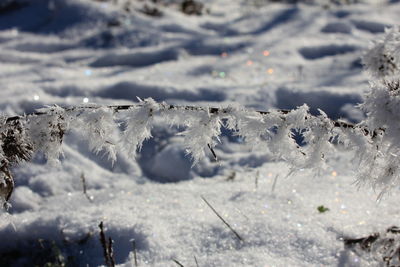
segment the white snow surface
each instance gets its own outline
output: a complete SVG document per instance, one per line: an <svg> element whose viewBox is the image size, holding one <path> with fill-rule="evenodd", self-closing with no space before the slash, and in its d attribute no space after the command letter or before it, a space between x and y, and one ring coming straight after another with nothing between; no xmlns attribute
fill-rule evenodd
<svg viewBox="0 0 400 267"><path fill-rule="evenodd" d="M344 246L343 238L357 238L384 231L400 221L398 187L377 203L378 191L354 185L355 171L351 153L344 151L327 157L327 165L317 170L301 170L293 172L290 165L274 159L261 145L251 150L239 137L222 128L222 137L215 149L219 161L215 162L209 150L205 155L195 155L198 162L194 165L183 144L184 137L178 134L182 129L172 128L158 121L153 128L127 128L125 134L141 132L141 139L149 138L135 156L131 153L139 141L133 139L130 147L106 147L107 139L101 144L93 143L90 133L90 115L78 123L87 128L72 129L65 137L62 157L58 165L47 164L45 155L37 154L31 162L21 164L13 169L16 187L10 201L11 209L0 214L0 266L42 266L47 262L56 262L56 258L72 266L100 266L105 264L99 237L99 223L103 220L106 236L113 239L115 261L118 266L135 266L132 243L135 239L138 266L179 266L174 260L185 266L212 266L384 266L380 251L352 250ZM355 123L365 116L357 107L369 89L368 76L362 69L361 57L374 41L382 37L385 28L399 23L400 1L372 0L349 5L336 5L323 0L312 4L293 4L263 0L205 0L202 16L189 16L181 13L178 1L162 1L158 4L148 1L44 0L10 0L0 4L0 111L7 116L29 113L46 106L103 105L131 104L148 97L171 104L225 107L237 103L247 108L261 110L296 108L306 103L315 115L320 108L332 119L344 118ZM241 242L202 199L206 199L243 239ZM142 14L144 5L157 8L163 13L159 18ZM86 178L87 196L83 194L82 176ZM330 209L325 212L318 212L319 205Z"/></svg>

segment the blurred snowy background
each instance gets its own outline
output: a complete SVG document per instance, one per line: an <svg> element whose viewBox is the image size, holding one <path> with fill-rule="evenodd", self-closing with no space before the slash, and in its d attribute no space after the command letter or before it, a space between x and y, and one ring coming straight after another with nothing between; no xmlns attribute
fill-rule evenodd
<svg viewBox="0 0 400 267"><path fill-rule="evenodd" d="M210 155L193 167L177 134L178 130L160 123L153 131L154 138L146 142L135 160L121 149L114 165L101 155L94 155L79 137L79 130L68 133L64 145L64 155L60 166L49 166L39 153L33 161L14 168L16 187L9 212L0 214L0 266L97 266L105 264L99 237L98 223L104 221L106 235L113 239L116 263L121 266L134 266L132 240L135 240L139 266L179 266L173 260L189 266L205 266L378 266L383 263L382 252L352 249L344 246L343 238L368 236L398 223L400 211L396 189L380 203L376 203L377 193L367 188L358 189L354 184L354 170L349 153L330 155L328 166L317 173L308 171L290 172L290 166L274 160L262 147L252 150L230 131L225 131L221 143L216 149L220 161L216 163ZM308 103L314 113L321 108L333 119L341 118L353 122L359 122L365 116L356 107L369 87L367 75L362 70L361 56L374 40L382 36L386 28L399 23L400 1L376 0L311 0L307 1L229 0L0 0L0 112L11 116L30 112L47 105L73 106L86 103L107 104L133 104L137 97L183 105L224 106L235 103L258 110L289 109ZM208 200L245 240L238 240L200 197ZM81 177L85 177L90 202L83 193Z"/></svg>

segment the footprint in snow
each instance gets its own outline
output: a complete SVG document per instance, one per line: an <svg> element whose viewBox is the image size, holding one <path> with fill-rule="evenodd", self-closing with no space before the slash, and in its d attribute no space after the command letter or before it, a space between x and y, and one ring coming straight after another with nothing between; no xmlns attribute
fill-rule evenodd
<svg viewBox="0 0 400 267"><path fill-rule="evenodd" d="M322 28L321 31L321 32L326 33L338 33L349 34L352 32L352 28L350 24L343 22L331 22L333 23L329 23Z"/></svg>
<svg viewBox="0 0 400 267"><path fill-rule="evenodd" d="M319 59L325 57L338 55L343 54L351 53L356 51L359 49L357 46L346 44L341 45L337 44L327 44L329 45L324 45L314 46L304 47L299 49L299 53L306 59L310 60L314 60Z"/></svg>

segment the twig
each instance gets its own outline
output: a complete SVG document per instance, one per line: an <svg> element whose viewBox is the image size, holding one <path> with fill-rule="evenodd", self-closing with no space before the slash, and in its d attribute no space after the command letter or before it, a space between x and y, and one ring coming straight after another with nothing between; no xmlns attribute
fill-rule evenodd
<svg viewBox="0 0 400 267"><path fill-rule="evenodd" d="M231 108L202 107L198 106L189 106L169 105L164 103L160 103L160 108L166 110L176 110L199 111L205 111L211 114L228 114L231 110ZM121 111L128 110L131 108L140 106L144 105L141 102L136 104L128 105L109 105L105 107L115 110L116 112ZM104 106L95 105L91 106L82 106L64 107L65 111L72 111L85 110L96 109L104 107ZM47 112L33 112L23 115L25 116L18 116L8 117L6 121L9 122L18 120L24 117L33 116L47 115ZM266 111L255 111L258 113L264 115L270 114L272 112ZM277 111L283 114L287 114L291 111L283 109ZM344 123L347 124L349 123Z"/></svg>
<svg viewBox="0 0 400 267"><path fill-rule="evenodd" d="M244 242L244 240L230 225L230 224L225 221L222 217L211 205L202 195L201 197L203 200L217 216L235 235L240 241Z"/></svg>
<svg viewBox="0 0 400 267"><path fill-rule="evenodd" d="M172 259L172 261L176 263L178 266L183 267L184 267L184 265L180 263L180 262L175 259Z"/></svg>
<svg viewBox="0 0 400 267"><path fill-rule="evenodd" d="M92 199L87 193L86 179L84 173L82 172L81 176L81 180L83 189L83 193L89 201L90 202L92 202Z"/></svg>
<svg viewBox="0 0 400 267"><path fill-rule="evenodd" d="M137 255L136 248L136 243L135 239L132 239L132 243L134 258L135 267L138 267Z"/></svg>
<svg viewBox="0 0 400 267"><path fill-rule="evenodd" d="M196 256L194 256L195 264L196 262L196 267L199 267L198 262Z"/></svg>

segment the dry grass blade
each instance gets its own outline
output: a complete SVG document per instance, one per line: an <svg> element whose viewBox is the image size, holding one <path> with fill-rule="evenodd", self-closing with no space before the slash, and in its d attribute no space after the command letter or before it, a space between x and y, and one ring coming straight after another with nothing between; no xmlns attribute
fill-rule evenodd
<svg viewBox="0 0 400 267"><path fill-rule="evenodd" d="M207 145L211 152L214 158L215 162L218 162L218 158L214 150L211 146L212 145L208 144Z"/></svg>
<svg viewBox="0 0 400 267"><path fill-rule="evenodd" d="M89 201L90 202L92 202L92 199L87 193L86 179L84 173L82 173L80 178L81 178L83 193Z"/></svg>
<svg viewBox="0 0 400 267"><path fill-rule="evenodd" d="M202 195L201 197L203 200L217 216L234 234L241 242L244 242L244 240L230 225L230 224L225 221L222 217L212 206Z"/></svg>
<svg viewBox="0 0 400 267"><path fill-rule="evenodd" d="M198 262L196 256L194 256L195 264L196 262L196 267L199 267Z"/></svg>
<svg viewBox="0 0 400 267"><path fill-rule="evenodd" d="M172 259L172 261L176 263L178 266L183 267L184 267L184 265L180 263L180 262L175 259Z"/></svg>
<svg viewBox="0 0 400 267"><path fill-rule="evenodd" d="M280 174L277 174L274 179L271 189L271 192L275 192L274 191L276 187L277 182L279 175Z"/></svg>

